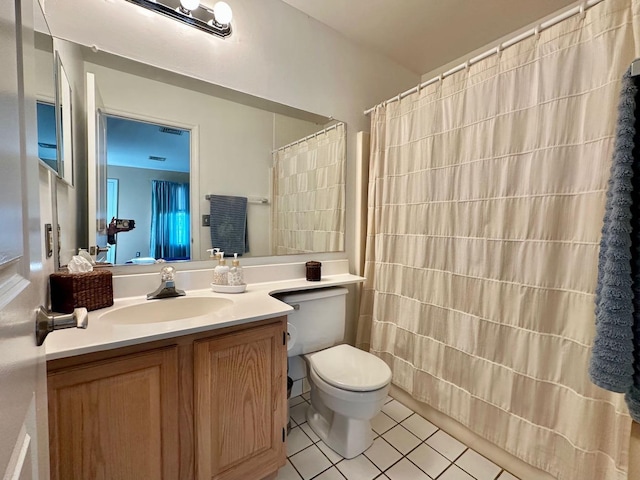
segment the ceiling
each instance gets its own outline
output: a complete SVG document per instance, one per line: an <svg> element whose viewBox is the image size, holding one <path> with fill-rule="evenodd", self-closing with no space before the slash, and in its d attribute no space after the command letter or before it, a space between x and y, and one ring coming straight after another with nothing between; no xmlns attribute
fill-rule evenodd
<svg viewBox="0 0 640 480"><path fill-rule="evenodd" d="M190 131L113 116L107 116L107 165L181 172L189 172L190 160Z"/></svg>
<svg viewBox="0 0 640 480"><path fill-rule="evenodd" d="M569 5L574 4L576 0L283 0L283 1L343 34L347 38L367 48L377 51L417 74L421 75L430 72L498 39L529 25Z"/></svg>

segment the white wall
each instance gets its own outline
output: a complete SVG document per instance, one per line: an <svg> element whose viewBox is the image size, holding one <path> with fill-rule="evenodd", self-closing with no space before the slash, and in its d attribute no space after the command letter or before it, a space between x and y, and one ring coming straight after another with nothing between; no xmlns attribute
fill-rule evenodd
<svg viewBox="0 0 640 480"><path fill-rule="evenodd" d="M53 34L87 46L95 45L98 49L304 110L339 119L347 122L347 182L355 177L355 133L360 130L369 130L369 119L363 115L363 110L418 83L420 77L377 54L350 42L339 34L279 0L228 0L234 14L232 37L223 40L186 26L122 0L91 2L76 0L48 0L45 13ZM356 192L347 186L347 252L352 260L356 241L354 227L354 205Z"/></svg>
<svg viewBox="0 0 640 480"><path fill-rule="evenodd" d="M52 52L36 49L35 54L36 84L36 98L39 100L45 100L49 102L55 102L54 71L54 60Z"/></svg>

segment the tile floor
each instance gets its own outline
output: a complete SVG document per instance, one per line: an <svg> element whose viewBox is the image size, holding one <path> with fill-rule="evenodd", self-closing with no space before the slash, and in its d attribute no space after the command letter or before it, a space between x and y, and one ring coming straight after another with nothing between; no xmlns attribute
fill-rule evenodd
<svg viewBox="0 0 640 480"><path fill-rule="evenodd" d="M372 421L372 427L376 436L373 444L368 450L354 459L346 460L334 452L316 436L306 422L305 414L309 403L309 393L290 399L291 430L287 443L287 463L279 472L277 480L374 480L518 480L517 478L466 446L389 396L381 412Z"/></svg>

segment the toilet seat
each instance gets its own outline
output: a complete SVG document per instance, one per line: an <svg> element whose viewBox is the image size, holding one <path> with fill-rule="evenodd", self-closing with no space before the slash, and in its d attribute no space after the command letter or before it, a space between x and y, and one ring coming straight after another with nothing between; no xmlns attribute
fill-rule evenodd
<svg viewBox="0 0 640 480"><path fill-rule="evenodd" d="M343 344L315 353L306 356L312 369L325 382L340 389L358 392L365 392L381 389L391 382L391 370L383 360L369 353L348 345Z"/></svg>

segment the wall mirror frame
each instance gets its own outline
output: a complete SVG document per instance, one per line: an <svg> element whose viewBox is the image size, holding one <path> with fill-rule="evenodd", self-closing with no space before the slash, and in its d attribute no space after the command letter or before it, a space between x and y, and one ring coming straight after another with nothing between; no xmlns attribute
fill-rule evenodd
<svg viewBox="0 0 640 480"><path fill-rule="evenodd" d="M273 198L272 187L274 152L287 145L299 145L317 138L319 133L327 129L335 133L338 128L327 128L340 123L344 137L346 125L333 119L249 95L103 52L96 52L81 46L85 72L94 74L102 102L95 112L86 112L89 117L100 114L120 116L188 129L192 131L191 186L192 262L177 262L181 265L187 264L186 268L196 268L194 261L207 260L206 249L212 247L207 226L203 217L209 214L208 194L241 195L249 198ZM136 110L134 104L149 88L136 90L135 82L154 81L154 88L180 90L198 101L212 102L205 114L215 126L211 128L204 125L195 112L189 112L188 101L171 94L157 94L153 101L155 105L164 103L175 112L183 107L191 115L169 118L151 105L143 110ZM259 237L266 237L272 215L271 205L252 201L248 208L248 217L263 211L265 218L254 224L248 223L250 250L242 262L248 264L261 264L263 258L296 259L293 251L281 250L277 255L272 248L258 250ZM321 165L316 166L319 174L303 181L311 183L333 181L340 190L339 201L331 204L326 210L339 211L340 239L327 249L307 250L296 253L312 253L320 258L328 251L335 253L344 252L346 164L346 138L342 138L342 163L337 172L327 175L321 172ZM249 183L247 187L232 187L239 178L252 176L258 168L247 161L260 159L260 182ZM118 218L138 220L124 208L118 208ZM237 138L235 145L223 145L214 143L230 137ZM117 244L124 242L131 233L118 233ZM155 265L142 266L130 262L138 268L157 270ZM259 143L254 137L260 137L261 151L248 144ZM110 76L120 81L112 84L104 83ZM89 245L102 246L100 238L94 245L89 234ZM125 184L120 179L120 196L124 192ZM267 121L266 125L258 124L258 118ZM104 227L105 221L93 222ZM149 256L139 249L142 257ZM240 116L239 111L250 116ZM219 139L211 140L217 134ZM103 202L97 199L95 205ZM116 265L123 265L119 259ZM116 95L124 96L117 100ZM281 124L287 127L280 130Z"/></svg>

